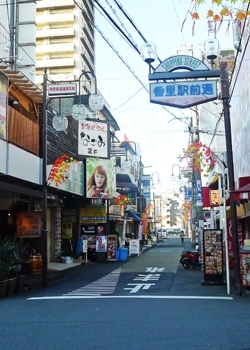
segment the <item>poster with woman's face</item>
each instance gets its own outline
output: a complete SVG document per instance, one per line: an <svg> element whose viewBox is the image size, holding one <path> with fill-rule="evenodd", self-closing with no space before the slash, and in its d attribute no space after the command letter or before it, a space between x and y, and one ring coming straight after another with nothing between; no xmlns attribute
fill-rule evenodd
<svg viewBox="0 0 250 350"><path fill-rule="evenodd" d="M113 166L111 159L105 159L87 158L86 161L86 198L96 198L111 199L113 198L115 183L114 185Z"/></svg>

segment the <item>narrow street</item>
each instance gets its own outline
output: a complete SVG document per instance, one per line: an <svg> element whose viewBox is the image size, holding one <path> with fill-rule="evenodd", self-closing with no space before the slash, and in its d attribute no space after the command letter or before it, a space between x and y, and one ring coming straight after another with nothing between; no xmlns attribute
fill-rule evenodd
<svg viewBox="0 0 250 350"><path fill-rule="evenodd" d="M185 247L191 247L187 239L183 248L178 237L172 237L146 250L138 257L132 257L126 262L102 263L92 263L65 270L63 279L49 285L48 289L37 288L11 297L2 299L0 303L1 317L0 328L2 349L56 349L60 350L69 348L90 350L95 349L111 350L116 349L178 349L211 349L244 350L249 348L248 326L250 319L250 309L249 296L244 298L234 295L226 295L226 286L202 286L200 282L202 278L202 272L199 268L184 270L179 264L180 254Z"/></svg>

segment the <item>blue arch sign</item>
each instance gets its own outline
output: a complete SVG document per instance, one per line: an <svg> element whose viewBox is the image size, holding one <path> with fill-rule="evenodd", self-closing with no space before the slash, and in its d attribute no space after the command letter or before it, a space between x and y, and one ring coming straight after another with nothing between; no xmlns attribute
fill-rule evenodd
<svg viewBox="0 0 250 350"><path fill-rule="evenodd" d="M150 102L158 104L181 108L186 108L217 99L217 79L210 79L214 77L218 78L221 73L217 70L211 70L200 60L191 56L179 55L177 56L173 56L165 60L157 67L153 73L149 74L149 80L155 82L150 84Z"/></svg>

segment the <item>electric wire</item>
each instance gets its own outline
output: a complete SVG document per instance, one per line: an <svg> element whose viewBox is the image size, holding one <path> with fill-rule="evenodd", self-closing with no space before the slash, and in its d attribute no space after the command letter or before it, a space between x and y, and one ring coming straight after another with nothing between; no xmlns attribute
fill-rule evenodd
<svg viewBox="0 0 250 350"><path fill-rule="evenodd" d="M111 10L114 14L115 16L118 20L120 24L124 29L131 40L134 44L134 46L138 48L138 46L133 39L132 36L125 26L121 19L120 18L117 14L116 10L114 9L108 0L105 0L106 2L109 6Z"/></svg>
<svg viewBox="0 0 250 350"><path fill-rule="evenodd" d="M75 4L79 7L80 10L84 12L92 26L97 30L102 37L110 47L116 54L120 59L126 66L138 81L144 88L147 92L149 95L149 90L146 88L144 84L136 74L131 68L128 64L120 54L114 47L109 40L99 28L89 17L87 13L83 7L81 6L77 0L73 0ZM175 118L180 121L183 122L183 120L182 119L178 117L164 106L160 106Z"/></svg>

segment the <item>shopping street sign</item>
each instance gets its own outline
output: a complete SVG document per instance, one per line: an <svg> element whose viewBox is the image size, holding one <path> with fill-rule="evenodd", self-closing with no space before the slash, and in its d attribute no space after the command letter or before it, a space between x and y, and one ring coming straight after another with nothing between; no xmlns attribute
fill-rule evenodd
<svg viewBox="0 0 250 350"><path fill-rule="evenodd" d="M174 82L158 82L150 84L150 102L163 105L167 105L172 107L185 108L211 101L217 99L217 80L203 80L188 81Z"/></svg>
<svg viewBox="0 0 250 350"><path fill-rule="evenodd" d="M220 71L216 70L211 70L200 60L194 57L183 55L177 55L169 58L162 62L154 71L155 72L149 74L149 80L154 82L150 84L150 102L163 105L180 108L186 108L217 99L217 80L211 80L211 78L220 78Z"/></svg>

